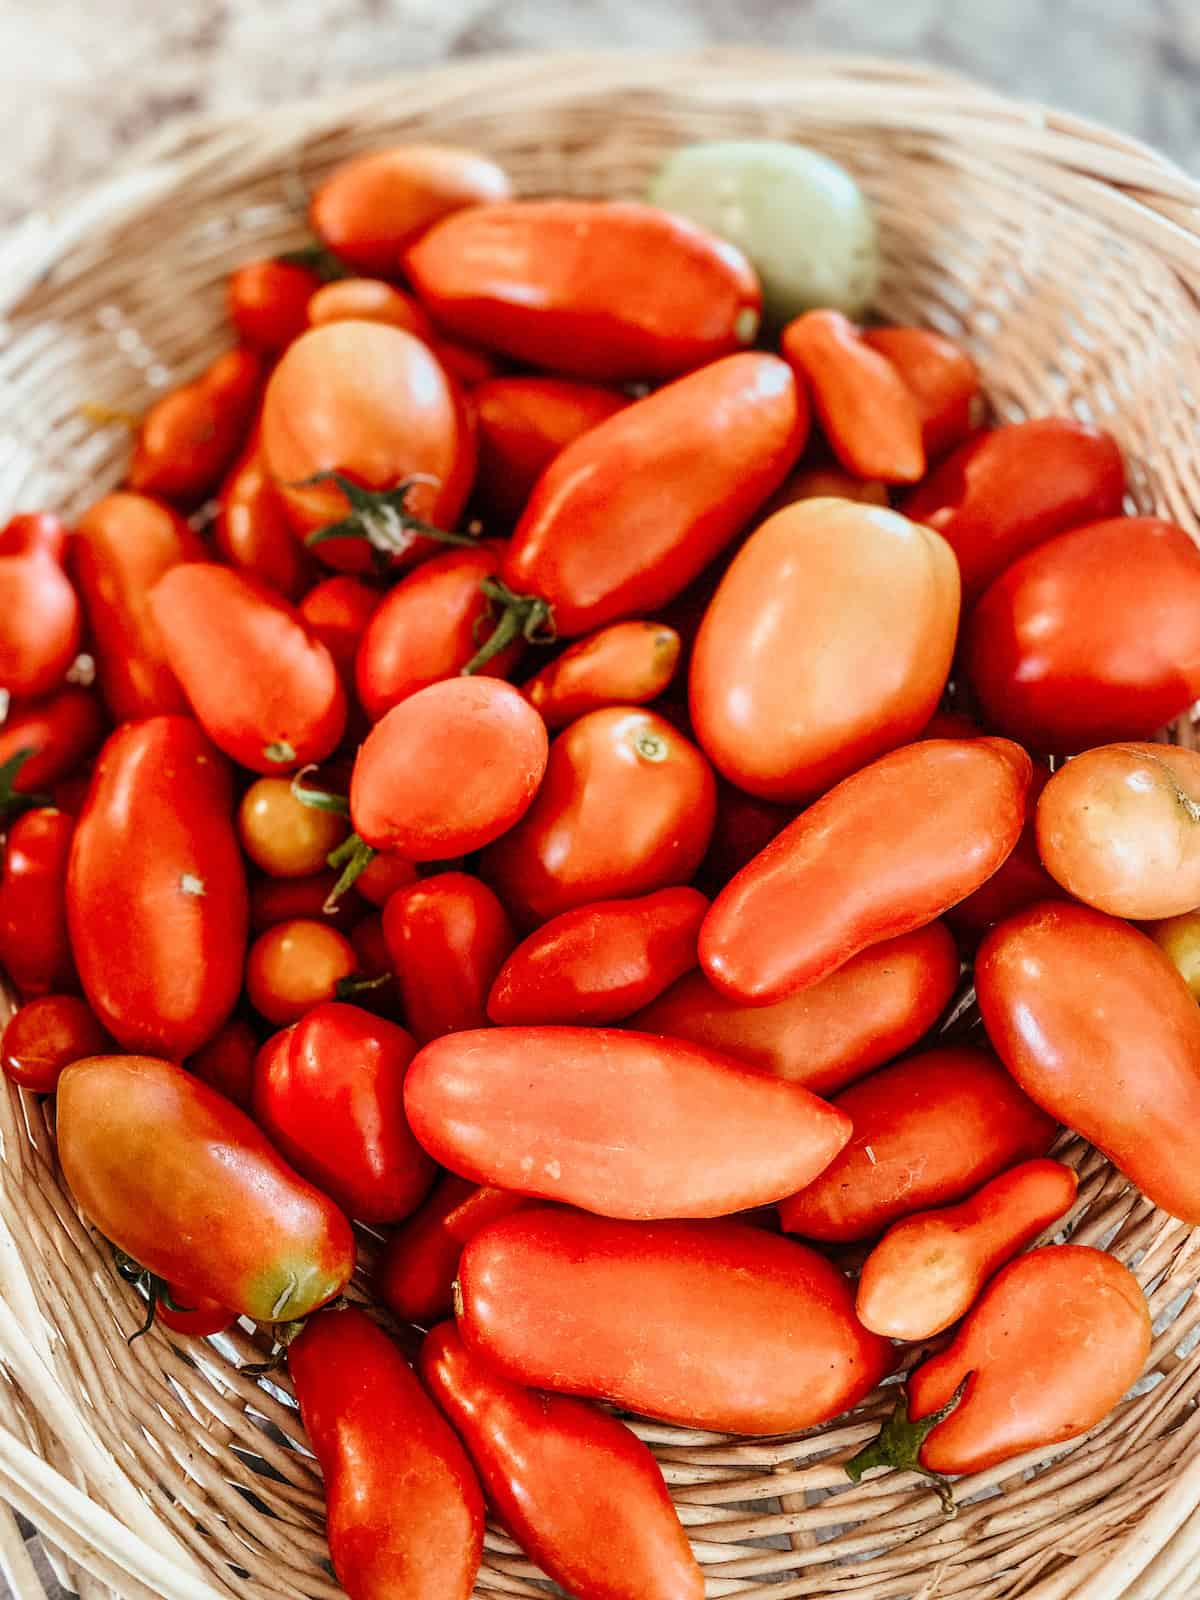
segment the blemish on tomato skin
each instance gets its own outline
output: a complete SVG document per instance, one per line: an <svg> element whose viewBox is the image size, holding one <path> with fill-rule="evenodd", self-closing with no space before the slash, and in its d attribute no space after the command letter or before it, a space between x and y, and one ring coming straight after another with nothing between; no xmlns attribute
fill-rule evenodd
<svg viewBox="0 0 1200 1600"><path fill-rule="evenodd" d="M191 897L204 897L207 892L204 880L191 873L185 873L180 876L179 887L183 893Z"/></svg>

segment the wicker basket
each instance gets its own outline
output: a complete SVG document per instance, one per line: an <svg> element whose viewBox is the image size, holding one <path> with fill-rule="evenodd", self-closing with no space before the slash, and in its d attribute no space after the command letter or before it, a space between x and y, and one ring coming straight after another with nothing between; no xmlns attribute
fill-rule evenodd
<svg viewBox="0 0 1200 1600"><path fill-rule="evenodd" d="M302 241L304 196L313 179L349 153L396 139L433 138L479 146L503 161L525 194L638 195L664 152L695 138L762 135L811 141L853 168L877 205L886 262L878 309L890 319L925 322L963 338L980 360L992 398L1004 416L1072 410L1109 426L1128 453L1135 503L1200 529L1200 187L1148 150L1079 120L1027 107L942 75L874 62L719 51L687 56L569 56L486 60L413 75L335 99L171 134L101 188L57 215L33 219L0 258L0 507L56 506L73 513L117 480L129 446L126 432L82 419L81 401L140 410L159 386L189 375L230 338L222 316L222 278L234 263ZM5 1084L0 1102L0 1495L35 1520L82 1595L204 1600L336 1596L322 1533L322 1488L282 1377L257 1383L237 1367L262 1358L258 1335L172 1345L157 1328L130 1348L139 1307L61 1185L46 1106ZM878 1394L850 1417L803 1438L744 1441L649 1424L637 1428L656 1448L715 1597L859 1595L877 1599L1183 1600L1200 1592L1200 1354L1190 1337L1200 1322L1200 1249L1184 1225L1153 1209L1086 1145L1075 1139L1064 1146L1082 1177L1073 1238L1106 1245L1135 1269L1150 1298L1158 1333L1141 1390L1083 1440L959 1482L953 1521L919 1478L887 1476L850 1487L838 1463L873 1433L886 1402ZM478 1594L545 1597L544 1581L508 1539L490 1531ZM0 1557L21 1600L42 1595L11 1518L0 1507Z"/></svg>

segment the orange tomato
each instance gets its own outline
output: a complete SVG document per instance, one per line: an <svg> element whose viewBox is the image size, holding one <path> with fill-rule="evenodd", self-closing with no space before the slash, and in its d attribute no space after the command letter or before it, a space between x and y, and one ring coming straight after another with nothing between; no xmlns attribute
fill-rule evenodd
<svg viewBox="0 0 1200 1600"><path fill-rule="evenodd" d="M640 705L656 699L668 688L679 662L683 643L678 632L664 624L638 620L616 623L578 640L522 685L522 691L549 727L556 730L586 713L614 705Z"/></svg>
<svg viewBox="0 0 1200 1600"><path fill-rule="evenodd" d="M227 303L230 316L241 340L269 351L281 350L306 329L309 304L322 283L316 273L294 263L271 258L250 261L232 273L227 284Z"/></svg>
<svg viewBox="0 0 1200 1600"><path fill-rule="evenodd" d="M318 1003L335 999L339 983L357 970L357 957L348 940L338 930L313 920L297 919L274 924L258 936L250 947L246 963L245 981L248 998L258 1012L279 1027L297 1021Z"/></svg>
<svg viewBox="0 0 1200 1600"><path fill-rule="evenodd" d="M197 379L173 390L150 407L138 433L128 474L129 487L137 492L192 503L213 489L243 446L261 391L263 368L260 356L247 349L236 349L219 357Z"/></svg>

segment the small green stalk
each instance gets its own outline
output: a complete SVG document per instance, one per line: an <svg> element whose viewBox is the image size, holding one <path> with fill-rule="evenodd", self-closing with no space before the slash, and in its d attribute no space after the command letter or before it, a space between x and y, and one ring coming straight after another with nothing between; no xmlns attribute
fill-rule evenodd
<svg viewBox="0 0 1200 1600"><path fill-rule="evenodd" d="M340 794L308 787L302 781L308 774L317 770L316 764L309 764L296 773L291 782L291 791L293 796L306 807L333 813L343 817L349 817L350 812L348 798Z"/></svg>
<svg viewBox="0 0 1200 1600"><path fill-rule="evenodd" d="M444 530L412 515L406 508L407 497L417 485L437 481L420 474L409 476L391 490L367 490L344 474L336 471L323 471L289 486L295 488L306 488L332 482L342 491L350 505L350 515L311 532L304 542L311 548L333 539L352 538L365 539L380 563L385 566L393 557L407 553L419 538L427 538L442 544L466 548L479 548L476 536Z"/></svg>
<svg viewBox="0 0 1200 1600"><path fill-rule="evenodd" d="M974 1373L968 1372L948 1402L937 1411L916 1421L910 1419L907 1389L902 1385L893 1413L883 1424L877 1436L845 1464L844 1469L850 1480L857 1484L868 1470L879 1466L918 1473L930 1481L939 1497L945 1515L952 1518L957 1512L951 1484L945 1476L931 1471L920 1465L919 1454L929 1434L957 1408Z"/></svg>
<svg viewBox="0 0 1200 1600"><path fill-rule="evenodd" d="M340 876L323 905L323 911L328 915L332 915L343 895L347 892L378 853L356 834L352 834L339 847L327 856L327 864L334 869L341 868Z"/></svg>
<svg viewBox="0 0 1200 1600"><path fill-rule="evenodd" d="M15 785L22 768L36 753L35 749L31 746L19 749L6 761L0 765L0 822L6 821L29 809L53 804L51 798L44 795L24 793L16 790Z"/></svg>
<svg viewBox="0 0 1200 1600"><path fill-rule="evenodd" d="M556 634L552 605L540 597L518 595L496 578L486 577L481 580L480 587L489 604L484 620L495 623L491 635L461 671L460 676L473 675L520 637L530 644L549 644L555 642Z"/></svg>
<svg viewBox="0 0 1200 1600"><path fill-rule="evenodd" d="M279 254L274 259L282 264L299 266L314 273L323 283L327 283L356 276L355 272L323 244L314 241L312 244Z"/></svg>
<svg viewBox="0 0 1200 1600"><path fill-rule="evenodd" d="M347 977L338 981L335 987L335 999L339 1001L351 1001L361 994L378 990L393 981L393 975L389 972L368 978Z"/></svg>
<svg viewBox="0 0 1200 1600"><path fill-rule="evenodd" d="M157 1306L161 1302L171 1311L184 1312L196 1309L179 1304L174 1298L166 1281L146 1268L118 1247L113 1246L114 1260L118 1274L124 1281L145 1292L147 1299L147 1310L144 1322L126 1341L129 1346L148 1332L153 1324Z"/></svg>

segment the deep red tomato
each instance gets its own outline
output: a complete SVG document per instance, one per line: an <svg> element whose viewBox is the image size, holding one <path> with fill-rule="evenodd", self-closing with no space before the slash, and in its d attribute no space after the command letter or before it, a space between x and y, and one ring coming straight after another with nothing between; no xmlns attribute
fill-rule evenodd
<svg viewBox="0 0 1200 1600"><path fill-rule="evenodd" d="M893 1063L842 1091L833 1103L853 1122L853 1137L833 1163L812 1184L783 1202L778 1209L784 1229L816 1240L842 1242L874 1237L902 1216L961 1199L1005 1168L1047 1152L1056 1133L1056 1120L1038 1108L993 1057L978 1049L946 1046Z"/></svg>
<svg viewBox="0 0 1200 1600"><path fill-rule="evenodd" d="M300 918L272 924L252 942L247 956L245 978L247 996L256 1010L269 1021L281 1027L296 1022L315 1005L335 999L339 985L357 972L357 956L347 937L326 922Z"/></svg>
<svg viewBox="0 0 1200 1600"><path fill-rule="evenodd" d="M473 394L479 425L479 461L477 495L485 511L507 525L516 523L540 474L566 445L631 402L619 389L533 375L495 378L478 385Z"/></svg>
<svg viewBox="0 0 1200 1600"><path fill-rule="evenodd" d="M198 563L176 566L157 582L150 600L169 664L187 695L191 708L215 744L239 764L259 773L282 773L324 759L337 747L346 726L346 696L331 655L282 598L259 583L223 567Z"/></svg>
<svg viewBox="0 0 1200 1600"><path fill-rule="evenodd" d="M288 1364L304 1427L321 1466L326 1492L327 1535L335 1573L352 1600L471 1600L482 1553L485 1509L477 1478L459 1441L389 1336L362 1310L346 1307L314 1316L288 1348Z"/></svg>
<svg viewBox="0 0 1200 1600"><path fill-rule="evenodd" d="M202 1295L262 1323L299 1319L341 1291L353 1268L356 1250L349 1222L335 1206L285 1164L255 1124L225 1097L177 1065L147 1056L98 1056L65 1068L57 1095L57 1144L64 1175L79 1206L97 1229L148 1270L176 1285L182 1295Z"/></svg>
<svg viewBox="0 0 1200 1600"><path fill-rule="evenodd" d="M793 804L809 801L871 760L915 737L932 716L944 689L953 656L959 616L959 582L953 555L940 536L886 509L841 501L813 500L790 506L764 522L742 546L722 580L698 634L691 661L689 704L696 735L709 757L735 785L768 799Z"/></svg>
<svg viewBox="0 0 1200 1600"><path fill-rule="evenodd" d="M0 557L13 557L42 554L61 564L66 556L70 535L66 524L54 513L43 511L15 514L0 529Z"/></svg>
<svg viewBox="0 0 1200 1600"><path fill-rule="evenodd" d="M1032 765L1024 751L1004 739L922 741L892 752L844 780L779 834L716 898L700 933L701 965L712 984L732 998L748 1005L764 1005L786 998L823 979L868 946L924 926L988 880L1013 849L1023 826Z"/></svg>
<svg viewBox="0 0 1200 1600"><path fill-rule="evenodd" d="M489 1223L535 1202L505 1190L479 1187L448 1173L442 1175L421 1207L393 1233L379 1258L374 1285L381 1300L402 1321L426 1327L452 1313L454 1284L464 1244Z"/></svg>
<svg viewBox="0 0 1200 1600"><path fill-rule="evenodd" d="M74 818L56 808L38 808L25 813L9 827L3 850L3 868L0 877L0 963L25 999L62 988L75 989L77 984L67 924L66 895L67 868L75 826Z"/></svg>
<svg viewBox="0 0 1200 1600"><path fill-rule="evenodd" d="M1125 489L1125 472L1118 445L1110 435L1069 418L1053 417L1011 424L974 436L949 455L901 505L905 514L936 529L949 543L959 561L965 601L973 601L1011 562L1064 530L1120 513Z"/></svg>
<svg viewBox="0 0 1200 1600"><path fill-rule="evenodd" d="M1038 851L1036 821L1039 798L1050 776L1046 768L1034 765L1031 783L1026 799L1026 819L1016 846L996 871L975 891L946 912L946 921L965 944L976 945L989 928L1035 902L1065 897L1065 892L1046 870Z"/></svg>
<svg viewBox="0 0 1200 1600"><path fill-rule="evenodd" d="M551 729L557 729L591 711L615 705L639 705L655 700L668 688L679 663L683 643L678 632L662 623L637 620L615 623L576 642L521 686L523 692Z"/></svg>
<svg viewBox="0 0 1200 1600"><path fill-rule="evenodd" d="M0 687L14 696L33 698L44 696L61 683L79 650L82 624L79 600L61 565L62 541L58 521L39 514L13 518L0 533Z"/></svg>
<svg viewBox="0 0 1200 1600"><path fill-rule="evenodd" d="M602 1024L620 1021L650 1002L697 963L697 936L709 902L698 890L682 887L663 889L646 896L594 903L564 912L531 934L510 954L497 975L487 1000L487 1015L497 1024Z"/></svg>
<svg viewBox="0 0 1200 1600"><path fill-rule="evenodd" d="M357 878L354 886L358 895L375 907L384 907L393 895L416 881L418 874L412 863L393 853L383 852L374 856Z"/></svg>
<svg viewBox="0 0 1200 1600"><path fill-rule="evenodd" d="M214 489L244 445L262 389L264 370L261 355L240 347L217 358L197 379L173 390L149 407L138 434L127 480L133 491L190 504Z"/></svg>
<svg viewBox="0 0 1200 1600"><path fill-rule="evenodd" d="M281 495L264 464L257 430L220 488L213 540L227 564L266 584L294 603L315 584L318 566L295 537Z"/></svg>
<svg viewBox="0 0 1200 1600"><path fill-rule="evenodd" d="M15 794L32 795L78 774L81 767L103 742L108 724L96 695L89 689L68 684L42 701L28 702L11 701L0 729L0 767L4 767L24 751L28 753L9 781Z"/></svg>
<svg viewBox="0 0 1200 1600"><path fill-rule="evenodd" d="M809 1183L831 1163L851 1135L850 1121L799 1085L746 1069L729 1058L681 1041L609 1028L508 1027L454 1033L423 1047L409 1071L404 1096L410 1124L419 1141L444 1167L476 1182L569 1204L604 1215L642 1219L718 1216L773 1203Z"/></svg>
<svg viewBox="0 0 1200 1600"><path fill-rule="evenodd" d="M176 564L206 559L206 547L174 510L143 495L116 492L95 503L80 519L72 548L74 567L89 625L100 691L115 722L186 711L187 698L168 664L164 644L151 610L150 594L157 581Z"/></svg>
<svg viewBox="0 0 1200 1600"><path fill-rule="evenodd" d="M376 724L357 754L350 789L351 818L358 837L377 850L393 851L409 861L440 861L479 849L509 829L527 812L542 780L547 760L547 736L544 722L515 689L496 678L457 678L433 684L396 705Z"/></svg>
<svg viewBox="0 0 1200 1600"><path fill-rule="evenodd" d="M416 1045L407 1031L352 1004L320 1003L292 1027L266 1041L255 1064L254 1116L287 1160L350 1215L368 1223L394 1222L409 1215L427 1194L436 1168L411 1134L404 1114L403 1085Z"/></svg>
<svg viewBox="0 0 1200 1600"><path fill-rule="evenodd" d="M250 886L250 912L252 929L257 933L282 922L298 919L322 921L343 932L349 932L367 909L356 896L341 896L333 905L328 904L339 874L331 868L310 876L296 879L257 878Z"/></svg>
<svg viewBox="0 0 1200 1600"><path fill-rule="evenodd" d="M487 1025L486 1001L495 976L517 940L506 912L496 895L481 881L462 872L447 872L419 880L393 894L383 910L383 932L409 1027L421 1044L448 1033Z"/></svg>
<svg viewBox="0 0 1200 1600"><path fill-rule="evenodd" d="M186 1060L185 1065L196 1076L244 1110L251 1111L255 1062L259 1048L259 1039L250 1023L240 1018L232 1018L204 1045Z"/></svg>
<svg viewBox="0 0 1200 1600"><path fill-rule="evenodd" d="M281 351L306 329L310 302L321 286L321 279L315 272L295 263L271 258L250 261L230 274L227 285L227 303L229 314L241 340L268 351Z"/></svg>
<svg viewBox="0 0 1200 1600"><path fill-rule="evenodd" d="M696 880L709 896L719 893L729 880L765 848L795 817L795 807L779 805L748 793L718 775L716 814L713 835Z"/></svg>
<svg viewBox="0 0 1200 1600"><path fill-rule="evenodd" d="M459 1327L465 1343L507 1378L522 1385L608 1399L624 1409L682 1425L749 1435L788 1434L820 1424L856 1405L896 1363L890 1344L862 1327L854 1314L852 1288L837 1268L813 1250L755 1227L732 1221L638 1223L595 1217L561 1208L534 1207L488 1225L466 1246L461 1263Z"/></svg>
<svg viewBox="0 0 1200 1600"><path fill-rule="evenodd" d="M481 869L512 914L525 925L544 921L576 906L608 898L637 895L688 881L708 848L715 812L715 781L702 753L661 717L648 710L616 707L591 713L568 726L552 743L543 786L523 820L485 853Z"/></svg>
<svg viewBox="0 0 1200 1600"><path fill-rule="evenodd" d="M502 1377L466 1348L453 1323L445 1323L425 1337L418 1368L429 1390L462 1439L479 1472L487 1498L523 1549L552 1579L583 1600L704 1600L704 1580L652 1452L619 1420L583 1400L536 1394Z"/></svg>
<svg viewBox="0 0 1200 1600"><path fill-rule="evenodd" d="M960 346L932 330L919 327L891 326L864 330L863 342L886 359L898 372L915 403L921 426L923 445L927 461L935 461L970 436L984 407L978 370L970 356Z"/></svg>
<svg viewBox="0 0 1200 1600"><path fill-rule="evenodd" d="M1130 517L1079 527L1041 545L1011 566L991 585L967 621L963 651L967 672L990 723L1035 748L1063 754L1121 739L1147 739L1200 696L1200 552L1189 536L1174 524L1152 517Z"/></svg>
<svg viewBox="0 0 1200 1600"><path fill-rule="evenodd" d="M431 346L436 336L428 315L413 297L391 284L377 278L360 277L339 279L323 286L308 305L308 323L314 327L333 322L352 320L384 323L402 328Z"/></svg>
<svg viewBox="0 0 1200 1600"><path fill-rule="evenodd" d="M379 591L363 581L350 575L338 575L325 578L311 588L300 603L298 609L309 630L329 651L344 682L349 686L353 686L356 660L362 637L383 597Z"/></svg>
<svg viewBox="0 0 1200 1600"><path fill-rule="evenodd" d="M240 990L248 920L245 876L231 817L231 779L228 766L191 719L160 717L118 728L101 751L91 789L74 835L67 880L67 905L72 947L84 990L98 1018L126 1050L154 1050L175 1058L190 1054L211 1038L228 1016Z"/></svg>
<svg viewBox="0 0 1200 1600"><path fill-rule="evenodd" d="M64 1068L81 1059L111 1052L112 1041L83 1000L72 994L44 994L19 1007L9 1019L0 1039L0 1064L8 1077L23 1088L40 1093L53 1093Z"/></svg>
<svg viewBox="0 0 1200 1600"><path fill-rule="evenodd" d="M235 1319L231 1311L217 1301L191 1293L178 1285L165 1284L165 1293L160 1291L156 1297L154 1313L156 1321L175 1333L193 1337L205 1337L224 1332Z"/></svg>
<svg viewBox="0 0 1200 1600"><path fill-rule="evenodd" d="M739 250L685 219L644 204L564 200L504 202L457 213L432 227L405 255L404 269L439 326L452 335L551 371L607 382L675 377L754 342L761 317L761 290L754 271Z"/></svg>

